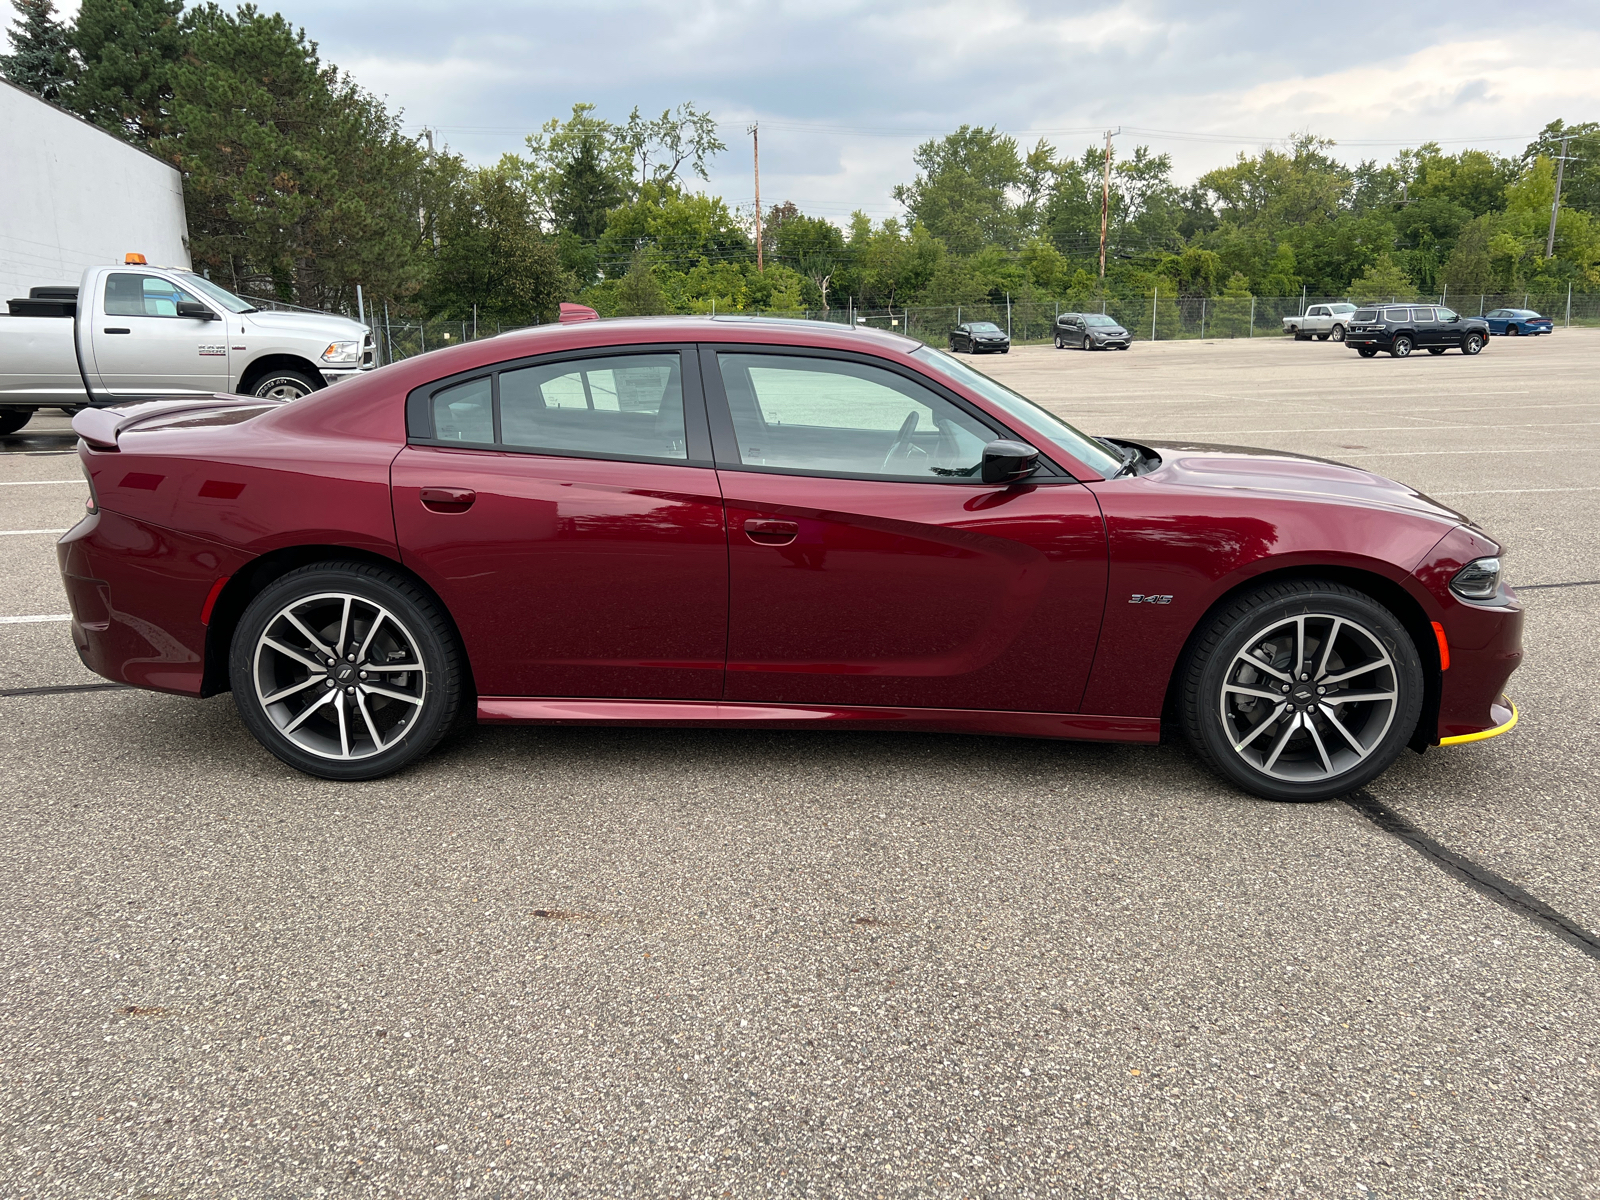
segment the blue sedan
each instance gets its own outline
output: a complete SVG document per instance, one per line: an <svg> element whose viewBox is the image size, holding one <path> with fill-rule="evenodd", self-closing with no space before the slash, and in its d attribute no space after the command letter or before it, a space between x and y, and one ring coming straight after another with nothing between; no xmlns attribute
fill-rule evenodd
<svg viewBox="0 0 1600 1200"><path fill-rule="evenodd" d="M1525 335L1551 334L1553 330L1553 321L1533 311L1524 309L1501 308L1489 312L1485 317L1491 333L1514 336Z"/></svg>

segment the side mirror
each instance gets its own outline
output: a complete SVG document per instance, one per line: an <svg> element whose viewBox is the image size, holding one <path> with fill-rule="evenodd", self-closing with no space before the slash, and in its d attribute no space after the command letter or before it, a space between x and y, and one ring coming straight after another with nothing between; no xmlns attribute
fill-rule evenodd
<svg viewBox="0 0 1600 1200"><path fill-rule="evenodd" d="M203 304L195 301L178 301L176 305L176 311L179 316L209 321L221 319L210 308Z"/></svg>
<svg viewBox="0 0 1600 1200"><path fill-rule="evenodd" d="M1031 475L1037 468L1039 453L1034 447L1024 443L1008 440L997 440L986 445L983 452L981 470L981 478L984 483L995 484L1009 484L1017 482Z"/></svg>

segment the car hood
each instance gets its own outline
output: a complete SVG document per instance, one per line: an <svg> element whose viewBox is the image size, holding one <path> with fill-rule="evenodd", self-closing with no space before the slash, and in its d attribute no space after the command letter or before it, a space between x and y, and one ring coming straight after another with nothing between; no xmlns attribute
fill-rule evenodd
<svg viewBox="0 0 1600 1200"><path fill-rule="evenodd" d="M1114 336L1123 336L1127 335L1129 331L1120 325L1114 326L1094 326L1088 327L1088 332L1095 334L1100 334Z"/></svg>
<svg viewBox="0 0 1600 1200"><path fill-rule="evenodd" d="M246 315L251 323L265 332L307 336L330 341L347 340L360 341L368 331L366 326L348 318L330 314L295 313L258 311Z"/></svg>
<svg viewBox="0 0 1600 1200"><path fill-rule="evenodd" d="M1159 455L1162 463L1148 478L1172 485L1232 490L1382 508L1425 516L1452 523L1471 524L1469 518L1416 490L1381 475L1327 459L1253 447L1173 441L1137 443Z"/></svg>

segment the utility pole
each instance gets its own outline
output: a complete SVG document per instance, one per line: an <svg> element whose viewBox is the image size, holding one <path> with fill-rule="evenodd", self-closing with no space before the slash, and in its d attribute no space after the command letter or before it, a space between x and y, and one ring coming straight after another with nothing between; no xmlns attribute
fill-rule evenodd
<svg viewBox="0 0 1600 1200"><path fill-rule="evenodd" d="M1102 217L1100 239L1099 272L1101 279L1105 277L1105 266L1109 208L1109 172L1112 138L1115 133L1120 133L1120 127L1115 131L1107 130L1106 135L1106 145L1104 161L1102 207Z"/></svg>
<svg viewBox="0 0 1600 1200"><path fill-rule="evenodd" d="M1567 151L1569 139L1564 136L1561 143L1561 152L1557 159L1558 168L1555 187L1555 196L1553 202L1547 242L1546 259L1553 257L1553 248L1562 187L1564 175L1564 163L1568 160Z"/></svg>
<svg viewBox="0 0 1600 1200"><path fill-rule="evenodd" d="M755 195L755 226L758 274L764 271L763 259L762 212L759 175L759 123L757 122L748 127L753 139Z"/></svg>
<svg viewBox="0 0 1600 1200"><path fill-rule="evenodd" d="M424 133L427 143L427 162L430 167L435 157L435 151L433 131L430 127L424 127ZM422 218L424 233L429 231L430 223L424 208L419 208L419 214ZM440 241L436 226L431 229L432 237L432 243L436 252L439 248Z"/></svg>

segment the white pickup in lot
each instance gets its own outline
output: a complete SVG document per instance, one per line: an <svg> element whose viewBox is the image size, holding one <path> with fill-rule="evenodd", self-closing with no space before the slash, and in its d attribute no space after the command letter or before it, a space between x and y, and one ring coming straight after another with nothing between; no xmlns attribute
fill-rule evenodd
<svg viewBox="0 0 1600 1200"><path fill-rule="evenodd" d="M1341 302L1329 304L1317 304L1309 306L1303 314L1283 318L1284 331L1298 340L1307 340L1313 337L1322 340L1344 341L1350 315L1357 308L1353 304Z"/></svg>
<svg viewBox="0 0 1600 1200"><path fill-rule="evenodd" d="M232 393L292 400L374 366L371 331L354 321L330 314L265 312L193 272L131 263L85 269L78 287L38 287L8 304L9 314L0 317L0 435L17 431L42 407L76 408L126 403L129 399Z"/></svg>

